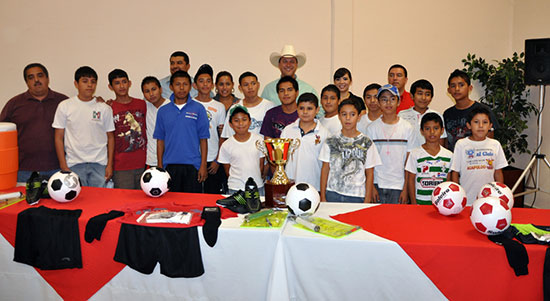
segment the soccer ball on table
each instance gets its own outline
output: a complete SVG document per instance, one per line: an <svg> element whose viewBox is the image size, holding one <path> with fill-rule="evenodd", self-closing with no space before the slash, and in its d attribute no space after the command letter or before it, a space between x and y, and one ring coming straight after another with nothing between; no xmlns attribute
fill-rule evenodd
<svg viewBox="0 0 550 301"><path fill-rule="evenodd" d="M483 198L491 196L496 197L506 202L510 209L514 206L514 199L513 194L510 188L506 185L502 183L497 182L493 182L483 185L478 195L478 198Z"/></svg>
<svg viewBox="0 0 550 301"><path fill-rule="evenodd" d="M507 204L504 200L494 197L479 198L472 204L472 210L470 218L473 225L480 233L487 235L496 235L501 233L509 227L511 222L511 211Z"/></svg>
<svg viewBox="0 0 550 301"><path fill-rule="evenodd" d="M463 188L458 184L450 181L446 181L436 186L432 193L431 199L433 204L437 209L439 213L446 216L455 215L460 214L466 205L467 201L467 197L465 192Z"/></svg>
<svg viewBox="0 0 550 301"><path fill-rule="evenodd" d="M75 199L79 194L81 190L81 183L79 178L77 174L71 171L58 171L50 177L47 187L48 187L48 192L51 198L58 202L63 202L61 203L69 202Z"/></svg>
<svg viewBox="0 0 550 301"><path fill-rule="evenodd" d="M163 195L169 191L171 180L169 173L165 170L161 168L157 167L151 167L142 174L140 184L141 188L145 193L147 195L151 197L159 197Z"/></svg>
<svg viewBox="0 0 550 301"><path fill-rule="evenodd" d="M319 206L320 202L320 196L318 192L312 185L305 183L299 183L292 186L287 193L286 198L286 203L288 207L290 213L297 216L314 214L317 210Z"/></svg>

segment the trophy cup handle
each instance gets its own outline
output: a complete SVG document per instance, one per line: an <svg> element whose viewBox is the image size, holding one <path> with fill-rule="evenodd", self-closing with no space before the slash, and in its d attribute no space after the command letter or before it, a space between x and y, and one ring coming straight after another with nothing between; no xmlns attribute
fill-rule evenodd
<svg viewBox="0 0 550 301"><path fill-rule="evenodd" d="M297 138L293 138L291 142L289 148L290 155L294 155L293 154L300 145L301 143L300 139Z"/></svg>
<svg viewBox="0 0 550 301"><path fill-rule="evenodd" d="M265 157L268 161L269 163L274 164L270 159L270 157L267 149L263 140L256 140L255 144L257 149L263 153Z"/></svg>

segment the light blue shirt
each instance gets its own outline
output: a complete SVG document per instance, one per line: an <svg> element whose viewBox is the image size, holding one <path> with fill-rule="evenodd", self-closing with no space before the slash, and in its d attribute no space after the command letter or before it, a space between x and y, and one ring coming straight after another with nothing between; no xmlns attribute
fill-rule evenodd
<svg viewBox="0 0 550 301"><path fill-rule="evenodd" d="M272 101L276 105L280 105L281 103L278 95L276 86L280 78L273 81L266 85L261 95L262 98ZM305 82L301 80L296 76L295 78L298 83L299 91L299 96L305 93L312 93L319 97L316 91L312 86Z"/></svg>

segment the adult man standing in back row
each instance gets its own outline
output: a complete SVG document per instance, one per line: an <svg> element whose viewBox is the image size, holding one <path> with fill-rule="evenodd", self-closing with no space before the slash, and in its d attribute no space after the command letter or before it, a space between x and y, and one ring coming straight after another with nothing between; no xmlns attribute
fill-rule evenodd
<svg viewBox="0 0 550 301"><path fill-rule="evenodd" d="M37 63L33 63L26 66L23 71L28 90L10 99L0 114L0 122L11 122L17 125L18 145L19 167L17 182L23 182L27 181L33 171L39 171L42 175L49 176L59 170L59 164L55 150L54 139L54 130L51 125L58 105L61 101L67 99L67 96L49 89L49 75L47 69L41 64Z"/></svg>
<svg viewBox="0 0 550 301"><path fill-rule="evenodd" d="M407 70L404 66L399 64L395 64L390 67L388 71L388 83L394 86L398 89L400 96L400 103L397 109L397 113L402 110L410 109L414 104L410 93L405 90L405 86L408 80Z"/></svg>
<svg viewBox="0 0 550 301"><path fill-rule="evenodd" d="M188 72L190 67L190 63L189 56L185 52L181 51L177 51L172 53L169 60L170 64L170 75L160 79L162 90L162 98L173 100L172 94L172 90L170 88L170 79L171 75L180 70L183 71ZM197 89L191 88L189 95L194 99L198 94Z"/></svg>
<svg viewBox="0 0 550 301"><path fill-rule="evenodd" d="M280 53L275 52L270 55L270 61L273 66L279 68L281 75L280 77L289 76L293 77L298 82L299 90L299 96L307 92L312 93L318 96L318 94L312 86L298 78L296 74L297 69L303 66L306 61L306 55L303 53L296 54L296 52L293 45L285 45ZM261 95L262 98L270 100L277 105L281 104L276 86L280 78L278 78L267 84Z"/></svg>

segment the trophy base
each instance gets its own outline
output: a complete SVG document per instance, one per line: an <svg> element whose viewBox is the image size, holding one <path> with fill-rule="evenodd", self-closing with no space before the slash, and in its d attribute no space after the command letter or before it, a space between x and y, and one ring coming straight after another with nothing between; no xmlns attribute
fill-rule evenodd
<svg viewBox="0 0 550 301"><path fill-rule="evenodd" d="M286 208L287 206L285 201L286 195L288 191L295 183L294 181L291 181L287 184L283 184L277 185L266 182L264 186L265 192L265 199L264 208Z"/></svg>

